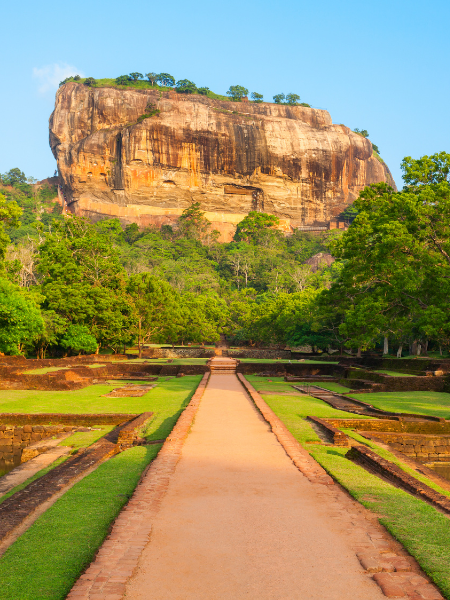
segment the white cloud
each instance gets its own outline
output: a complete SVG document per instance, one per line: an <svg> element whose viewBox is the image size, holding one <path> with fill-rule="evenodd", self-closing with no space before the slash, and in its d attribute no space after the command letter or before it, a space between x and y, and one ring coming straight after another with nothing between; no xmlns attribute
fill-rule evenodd
<svg viewBox="0 0 450 600"><path fill-rule="evenodd" d="M39 82L38 93L44 94L49 91L52 91L58 88L60 82L70 76L76 75L77 74L83 77L83 73L77 68L66 63L56 63L49 65L47 65L41 68L33 68L33 77Z"/></svg>

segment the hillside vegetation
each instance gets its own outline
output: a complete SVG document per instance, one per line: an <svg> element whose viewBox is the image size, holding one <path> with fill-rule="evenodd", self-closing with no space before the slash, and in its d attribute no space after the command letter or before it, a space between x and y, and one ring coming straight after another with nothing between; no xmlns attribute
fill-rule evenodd
<svg viewBox="0 0 450 600"><path fill-rule="evenodd" d="M399 357L406 348L413 355L425 354L429 348L446 349L450 346L450 316L448 306L450 291L450 154L442 153L416 160L408 157L402 163L406 187L397 193L385 183L373 184L361 192L347 216L352 222L347 232L329 231L316 235L296 231L287 238L277 229L278 219L272 215L252 211L238 226L232 243L221 243L197 202L185 210L174 227L139 229L135 223L123 227L117 219L107 219L94 224L82 218L62 214L51 198L55 190L30 184L17 168L2 176L4 184L0 198L0 351L11 354L26 353L42 356L96 351L101 348L119 351L132 344L159 343L215 342L224 334L234 343L308 345L319 351L338 348L360 353L383 344L385 354L395 343Z"/></svg>
<svg viewBox="0 0 450 600"><path fill-rule="evenodd" d="M193 82L187 79L181 79L176 81L174 77L167 73L149 73L145 75L135 72L128 75L123 75L116 78L111 78L95 79L91 77L83 78L78 75L71 76L60 82L60 86L70 82L76 82L93 88L112 87L119 89L148 89L162 91L169 91L174 90L179 93L184 94L196 94L205 96L213 99L239 102L247 98L249 94L249 90L243 86L239 85L232 85L225 95L216 94L207 87L203 86L198 86ZM273 96L273 102L280 104L285 104L293 106L300 106L311 107L306 103L300 103L300 95L293 93L286 94L280 93ZM251 102L260 103L264 101L263 95L256 92L251 92Z"/></svg>

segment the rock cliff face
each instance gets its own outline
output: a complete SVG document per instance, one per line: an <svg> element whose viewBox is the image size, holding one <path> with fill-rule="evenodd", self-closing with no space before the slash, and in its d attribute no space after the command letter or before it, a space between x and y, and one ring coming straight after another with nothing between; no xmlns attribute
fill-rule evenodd
<svg viewBox="0 0 450 600"><path fill-rule="evenodd" d="M198 201L215 228L221 231L223 239L230 239L236 225L250 210L261 210L277 215L286 232L300 226L328 226L368 183L384 181L395 186L388 168L373 155L371 143L345 126L332 124L330 116L325 110L270 104L238 103L214 100L198 95L192 96L148 90L101 88L90 89L82 84L67 83L57 91L55 109L50 119L50 144L57 161L65 198L72 212L96 218L104 216L118 217L124 222L136 222L140 225L172 223L190 203ZM159 114L138 121L141 116L148 113L151 103L160 110Z"/></svg>

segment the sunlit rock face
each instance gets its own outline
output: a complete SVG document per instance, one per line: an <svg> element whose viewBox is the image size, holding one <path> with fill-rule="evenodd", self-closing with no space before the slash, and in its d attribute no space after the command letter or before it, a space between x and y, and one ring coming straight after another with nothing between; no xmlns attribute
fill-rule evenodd
<svg viewBox="0 0 450 600"><path fill-rule="evenodd" d="M199 202L207 217L222 234L222 239L230 239L238 222L251 210L260 210L277 215L281 220L281 227L288 232L299 226L325 226L354 201L360 190L370 183L385 181L395 187L389 168L373 155L371 143L345 126L333 124L327 111L309 108L263 103L217 101L201 96L135 89L93 88L71 81L57 91L55 109L50 119L50 144L57 161L65 197L72 212L96 219L106 216L119 218L125 223L135 222L141 225L174 223L183 210L193 202ZM160 110L159 114L138 121L139 117L148 113L150 104Z"/></svg>

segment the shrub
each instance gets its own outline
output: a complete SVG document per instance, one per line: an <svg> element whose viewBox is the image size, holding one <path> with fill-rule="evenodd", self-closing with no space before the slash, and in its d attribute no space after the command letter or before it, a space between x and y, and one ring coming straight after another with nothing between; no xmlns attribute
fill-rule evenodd
<svg viewBox="0 0 450 600"><path fill-rule="evenodd" d="M70 350L79 354L82 352L91 353L95 352L98 346L97 341L86 326L73 324L68 327L64 336L60 342L61 346L67 350Z"/></svg>
<svg viewBox="0 0 450 600"><path fill-rule="evenodd" d="M146 74L146 76L151 84L153 86L156 82L158 80L159 76L157 73L150 72Z"/></svg>
<svg viewBox="0 0 450 600"><path fill-rule="evenodd" d="M281 93L274 96L273 97L274 102L278 104L284 104L285 97L285 93Z"/></svg>
<svg viewBox="0 0 450 600"><path fill-rule="evenodd" d="M198 93L202 95L208 95L209 90L210 91L208 87L201 87L197 89Z"/></svg>
<svg viewBox="0 0 450 600"><path fill-rule="evenodd" d="M300 99L300 96L296 94L292 93L290 93L286 95L286 104L290 105L294 105L297 106Z"/></svg>
<svg viewBox="0 0 450 600"><path fill-rule="evenodd" d="M175 78L171 75L167 73L160 73L157 78L157 81L159 81L162 87L163 86L171 87L175 86Z"/></svg>
<svg viewBox="0 0 450 600"><path fill-rule="evenodd" d="M123 75L121 76L120 76L115 79L115 83L118 85L128 85L132 80L132 78L128 75Z"/></svg>
<svg viewBox="0 0 450 600"><path fill-rule="evenodd" d="M177 81L176 86L176 90L178 93L182 93L191 94L196 92L197 88L195 84L189 80L185 79L186 80L181 80Z"/></svg>
<svg viewBox="0 0 450 600"><path fill-rule="evenodd" d="M230 86L229 90L225 93L229 96L230 96L233 101L241 101L243 97L247 96L248 94L248 89L244 87L239 85L234 85L236 86Z"/></svg>
<svg viewBox="0 0 450 600"><path fill-rule="evenodd" d="M96 80L94 79L95 78L89 77L85 79L84 84L84 85L88 86L92 86L96 84Z"/></svg>
<svg viewBox="0 0 450 600"><path fill-rule="evenodd" d="M255 92L252 92L251 97L254 103L262 103L263 101L263 95Z"/></svg>

